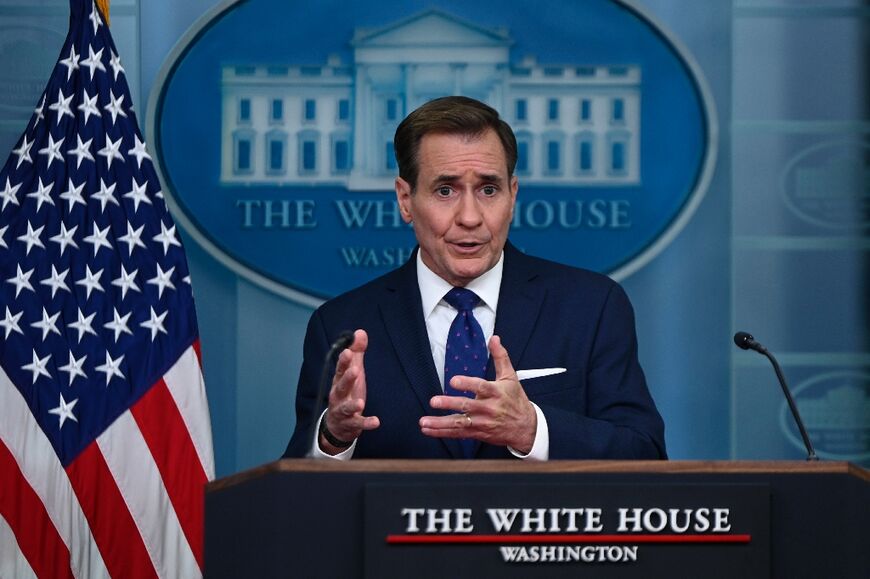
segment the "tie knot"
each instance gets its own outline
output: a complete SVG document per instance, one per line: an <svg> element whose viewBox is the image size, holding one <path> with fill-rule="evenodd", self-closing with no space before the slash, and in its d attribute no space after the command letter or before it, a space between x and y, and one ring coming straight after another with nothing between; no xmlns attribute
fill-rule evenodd
<svg viewBox="0 0 870 579"><path fill-rule="evenodd" d="M453 307L460 311L471 311L480 302L480 298L473 291L460 287L455 287L448 292L444 297L444 300Z"/></svg>

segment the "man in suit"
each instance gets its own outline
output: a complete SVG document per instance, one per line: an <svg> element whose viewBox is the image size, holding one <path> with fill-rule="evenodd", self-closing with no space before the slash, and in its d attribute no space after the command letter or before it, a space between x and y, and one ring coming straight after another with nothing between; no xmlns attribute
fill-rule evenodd
<svg viewBox="0 0 870 579"><path fill-rule="evenodd" d="M510 127L487 105L466 97L443 97L419 107L400 124L393 139L400 172L395 185L401 216L413 226L419 247L401 268L325 303L312 316L305 336L303 365L297 392L297 427L284 455L347 458L517 458L535 460L570 458L666 459L663 422L649 393L638 361L633 312L622 287L605 276L524 255L507 241L518 189L516 140ZM325 354L342 331L356 327L353 343L339 355L325 411L316 415L318 378Z"/></svg>

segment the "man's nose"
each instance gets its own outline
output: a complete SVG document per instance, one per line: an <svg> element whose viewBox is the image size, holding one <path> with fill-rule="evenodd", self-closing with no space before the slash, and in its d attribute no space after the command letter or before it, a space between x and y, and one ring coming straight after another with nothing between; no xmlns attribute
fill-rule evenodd
<svg viewBox="0 0 870 579"><path fill-rule="evenodd" d="M482 223L482 209L476 196L473 191L466 191L461 194L455 222L465 227L476 227Z"/></svg>

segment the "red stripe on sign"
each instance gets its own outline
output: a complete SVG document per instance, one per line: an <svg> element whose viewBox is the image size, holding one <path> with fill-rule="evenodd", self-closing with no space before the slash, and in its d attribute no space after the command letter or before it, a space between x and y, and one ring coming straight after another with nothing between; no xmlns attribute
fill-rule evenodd
<svg viewBox="0 0 870 579"><path fill-rule="evenodd" d="M143 542L141 536L102 454L95 440L66 469L73 487L111 577L140 578L158 577L156 571Z"/></svg>
<svg viewBox="0 0 870 579"><path fill-rule="evenodd" d="M204 493L207 477L196 452L186 426L164 381L160 379L130 410L155 461L175 512L200 568L204 566L203 555Z"/></svg>
<svg viewBox="0 0 870 579"><path fill-rule="evenodd" d="M41 500L25 478L11 452L0 439L0 490L0 514L7 522L15 535L19 549L26 559L37 577L74 577L70 564L70 553L49 516Z"/></svg>
<svg viewBox="0 0 870 579"><path fill-rule="evenodd" d="M750 534L735 534L723 535L701 534L682 535L678 534L598 535L589 534L513 535L474 535L442 534L440 535L388 535L386 540L387 544L512 544L516 543L533 544L555 543L560 544L598 544L602 543L613 544L657 543L667 544L682 543L749 543L752 539Z"/></svg>

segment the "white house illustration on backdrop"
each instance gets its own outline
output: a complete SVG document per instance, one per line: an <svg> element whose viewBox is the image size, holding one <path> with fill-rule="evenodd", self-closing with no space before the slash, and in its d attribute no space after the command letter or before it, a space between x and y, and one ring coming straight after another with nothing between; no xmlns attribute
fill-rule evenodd
<svg viewBox="0 0 870 579"><path fill-rule="evenodd" d="M349 65L332 55L324 66L278 65L225 65L222 70L222 140L221 183L257 185L340 185L352 190L391 190L397 170L392 141L397 125L406 114L428 100L448 94L466 95L489 103L513 126L518 142L517 172L523 184L554 186L601 185L631 185L640 184L640 67L629 65L541 65L532 56L512 65L508 57L512 41L504 29L485 29L435 9L378 29L356 29L352 42L354 63Z"/></svg>

